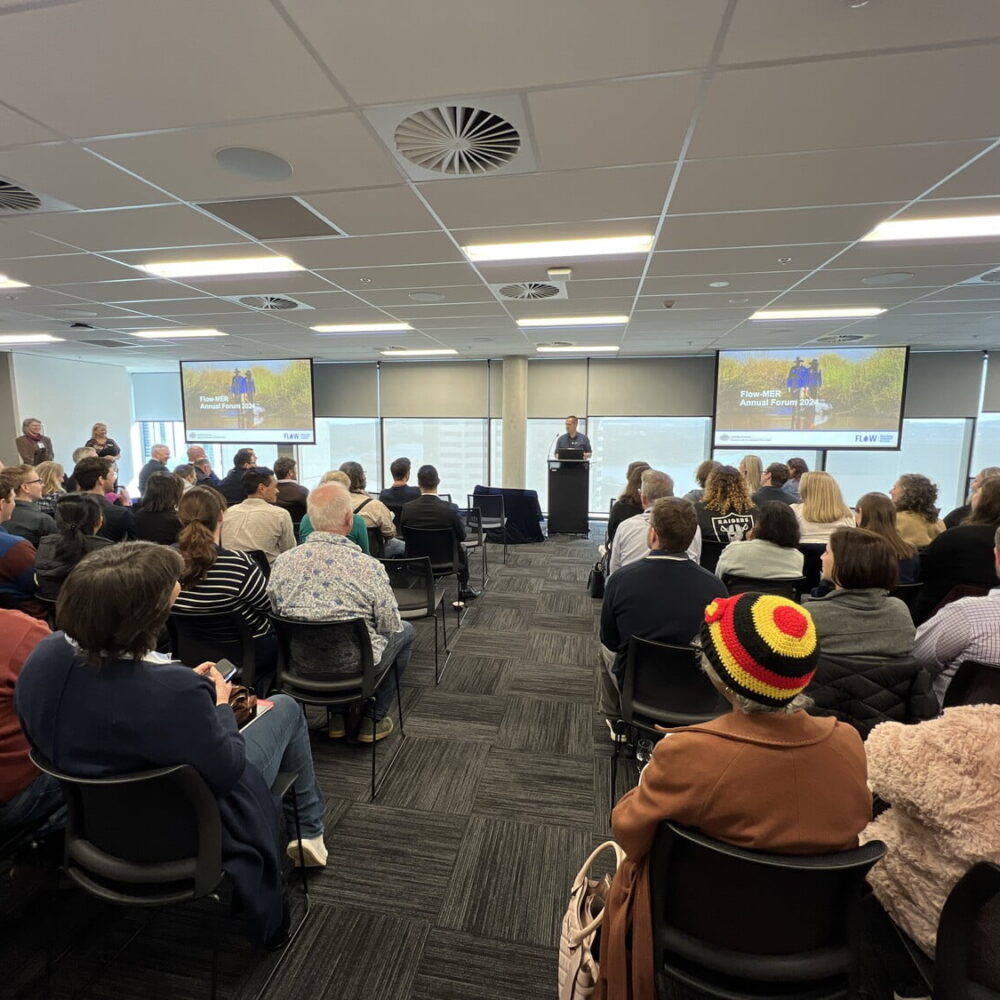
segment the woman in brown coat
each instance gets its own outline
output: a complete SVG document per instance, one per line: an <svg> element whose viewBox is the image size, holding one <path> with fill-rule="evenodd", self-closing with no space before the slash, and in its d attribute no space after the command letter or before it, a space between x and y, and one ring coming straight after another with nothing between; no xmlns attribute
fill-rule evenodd
<svg viewBox="0 0 1000 1000"><path fill-rule="evenodd" d="M831 718L815 718L803 711L801 693L813 677L819 654L815 628L807 609L781 597L748 593L715 600L707 607L701 634L703 670L734 708L732 712L706 724L672 730L657 745L637 787L621 798L612 815L613 832L628 857L616 874L605 915L598 996L606 1000L655 1000L651 918L648 879L648 856L659 824L668 819L738 847L799 856L851 849L871 817L871 795L867 787L864 749L856 730ZM804 773L813 776L807 783L799 780Z"/></svg>

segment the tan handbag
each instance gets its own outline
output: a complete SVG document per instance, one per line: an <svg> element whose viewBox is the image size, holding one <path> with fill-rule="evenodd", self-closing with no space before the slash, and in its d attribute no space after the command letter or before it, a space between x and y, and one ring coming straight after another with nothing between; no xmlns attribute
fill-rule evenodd
<svg viewBox="0 0 1000 1000"><path fill-rule="evenodd" d="M572 885L568 907L563 919L560 944L558 982L560 1000L587 1000L593 995L599 972L599 964L595 955L595 943L604 915L604 908L611 885L611 875L596 880L589 877L590 870L597 858L606 850L613 850L616 860L616 871L625 858L625 853L614 841L608 840L596 848L583 865Z"/></svg>

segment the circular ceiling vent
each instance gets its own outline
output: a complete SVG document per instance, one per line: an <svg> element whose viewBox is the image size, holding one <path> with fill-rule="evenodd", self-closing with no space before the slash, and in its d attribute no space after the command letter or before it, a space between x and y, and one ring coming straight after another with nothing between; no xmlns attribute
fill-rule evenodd
<svg viewBox="0 0 1000 1000"><path fill-rule="evenodd" d="M441 105L422 110L408 116L395 129L394 140L397 151L409 161L427 170L455 176L474 176L494 171L509 164L521 148L521 136L513 125L497 114L480 109L458 105Z"/></svg>
<svg viewBox="0 0 1000 1000"><path fill-rule="evenodd" d="M813 343L824 344L837 344L854 343L866 339L866 335L856 334L833 334L817 338Z"/></svg>
<svg viewBox="0 0 1000 1000"><path fill-rule="evenodd" d="M41 208L41 198L19 186L6 181L0 180L0 211L27 211Z"/></svg>
<svg viewBox="0 0 1000 1000"><path fill-rule="evenodd" d="M559 294L560 288L553 284L541 282L520 282L502 286L498 291L503 298L514 300L537 300L550 298Z"/></svg>
<svg viewBox="0 0 1000 1000"><path fill-rule="evenodd" d="M295 309L299 308L299 303L292 299L277 295L254 295L238 298L239 302L248 307L264 311L278 311Z"/></svg>

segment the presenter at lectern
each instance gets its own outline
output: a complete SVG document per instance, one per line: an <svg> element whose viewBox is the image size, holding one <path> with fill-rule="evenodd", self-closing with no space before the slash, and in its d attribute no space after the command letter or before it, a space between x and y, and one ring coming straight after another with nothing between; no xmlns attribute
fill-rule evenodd
<svg viewBox="0 0 1000 1000"><path fill-rule="evenodd" d="M583 450L583 459L590 459L592 454L592 447L587 435L577 432L578 418L572 415L565 418L566 433L559 436L555 446L555 452L557 456L561 450L566 449Z"/></svg>

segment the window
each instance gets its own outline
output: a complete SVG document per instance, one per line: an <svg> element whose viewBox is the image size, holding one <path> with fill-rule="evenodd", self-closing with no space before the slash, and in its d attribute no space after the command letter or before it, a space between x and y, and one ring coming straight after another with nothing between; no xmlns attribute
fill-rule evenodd
<svg viewBox="0 0 1000 1000"><path fill-rule="evenodd" d="M365 468L370 490L381 489L381 464L378 447L379 435L379 419L372 417L364 417L344 418L316 418L316 444L312 446L299 446L297 450L298 460L298 479L306 487L312 489L318 484L321 476L327 471L338 468L344 461L357 461Z"/></svg>
<svg viewBox="0 0 1000 1000"><path fill-rule="evenodd" d="M421 418L384 419L383 434L386 464L399 457L410 457L413 467L411 483L416 486L416 472L422 464L430 464L436 466L440 479L440 491L451 495L452 501L462 507L466 506L468 494L473 493L474 487L487 483L487 421L483 419Z"/></svg>
<svg viewBox="0 0 1000 1000"><path fill-rule="evenodd" d="M1000 413L981 413L977 422L970 475L975 476L982 468L1000 465Z"/></svg>

